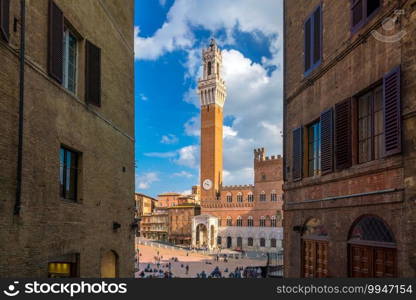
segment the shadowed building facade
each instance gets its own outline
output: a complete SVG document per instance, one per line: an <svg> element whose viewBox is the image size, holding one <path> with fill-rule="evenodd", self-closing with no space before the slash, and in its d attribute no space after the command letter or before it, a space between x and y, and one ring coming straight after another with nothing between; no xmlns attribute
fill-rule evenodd
<svg viewBox="0 0 416 300"><path fill-rule="evenodd" d="M132 277L134 265L134 231L131 226L134 219L134 105L133 0L111 1L107 0L91 1L55 0L18 1L0 0L0 120L0 277ZM25 4L25 19L21 14L21 3ZM18 106L23 99L24 107Z"/></svg>
<svg viewBox="0 0 416 300"><path fill-rule="evenodd" d="M416 273L416 201L416 153L415 149L416 107L416 1L361 0L349 1L312 0L299 5L298 1L285 0L285 9L284 156L285 160L284 209L284 239L285 277L415 277Z"/></svg>

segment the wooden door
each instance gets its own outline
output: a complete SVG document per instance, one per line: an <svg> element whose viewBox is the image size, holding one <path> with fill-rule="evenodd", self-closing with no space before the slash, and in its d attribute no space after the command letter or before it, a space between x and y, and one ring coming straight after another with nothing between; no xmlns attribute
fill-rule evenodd
<svg viewBox="0 0 416 300"><path fill-rule="evenodd" d="M396 249L392 248L387 248L377 247L358 245L350 245L350 277L358 277L362 278L367 277L396 277Z"/></svg>
<svg viewBox="0 0 416 300"><path fill-rule="evenodd" d="M303 273L303 277L310 278L318 278L327 277L328 275L327 265L328 265L328 241L308 240L303 240L302 251L303 251L302 256Z"/></svg>

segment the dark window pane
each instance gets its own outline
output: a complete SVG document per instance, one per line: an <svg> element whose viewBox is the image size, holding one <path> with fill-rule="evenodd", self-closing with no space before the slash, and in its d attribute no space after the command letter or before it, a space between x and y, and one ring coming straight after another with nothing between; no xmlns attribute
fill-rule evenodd
<svg viewBox="0 0 416 300"><path fill-rule="evenodd" d="M314 64L318 63L321 57L321 8L319 7L314 14L314 47L313 52L314 50L313 57L313 62Z"/></svg>
<svg viewBox="0 0 416 300"><path fill-rule="evenodd" d="M61 195L63 198L76 201L77 180L78 166L78 154L67 149L61 148L60 155L60 159L61 163L60 170Z"/></svg>
<svg viewBox="0 0 416 300"><path fill-rule="evenodd" d="M308 162L309 176L319 175L320 171L320 145L321 141L320 136L320 122L316 122L308 127Z"/></svg>
<svg viewBox="0 0 416 300"><path fill-rule="evenodd" d="M64 189L65 175L64 177L65 169L65 153L64 149L60 149L60 193L61 197L64 197L65 193L64 194Z"/></svg>
<svg viewBox="0 0 416 300"><path fill-rule="evenodd" d="M352 15L353 13L352 19L352 23L353 27L360 23L363 19L363 2L362 0L360 1L356 1L356 2L352 9Z"/></svg>
<svg viewBox="0 0 416 300"><path fill-rule="evenodd" d="M380 7L380 0L367 0L367 17L368 17L375 11Z"/></svg>
<svg viewBox="0 0 416 300"><path fill-rule="evenodd" d="M312 19L309 19L305 24L305 54L304 52L305 60L305 71L308 71L311 67L311 43L311 31L312 25L311 23Z"/></svg>

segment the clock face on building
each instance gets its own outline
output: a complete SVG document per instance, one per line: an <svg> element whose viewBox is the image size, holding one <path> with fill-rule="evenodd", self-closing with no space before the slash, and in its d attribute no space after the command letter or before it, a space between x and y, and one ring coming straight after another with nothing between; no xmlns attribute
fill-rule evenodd
<svg viewBox="0 0 416 300"><path fill-rule="evenodd" d="M203 182L203 188L206 190L210 190L212 187L212 181L209 179L205 179Z"/></svg>

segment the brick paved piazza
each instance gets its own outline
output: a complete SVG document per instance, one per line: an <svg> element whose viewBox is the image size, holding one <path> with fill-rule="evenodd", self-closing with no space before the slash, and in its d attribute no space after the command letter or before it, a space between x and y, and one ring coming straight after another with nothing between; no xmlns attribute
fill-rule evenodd
<svg viewBox="0 0 416 300"><path fill-rule="evenodd" d="M161 270L165 272L169 270L168 265L170 261L171 265L171 272L174 278L194 278L203 271L208 275L218 266L219 269L223 277L229 277L230 272L234 272L237 267L241 267L243 268L255 266L265 266L267 262L266 257L262 256L258 258L229 258L225 263L222 257L218 262L215 255L213 256L176 249L165 249L162 244L160 248L153 245L139 245L138 248L141 254L140 258L139 269L135 274L135 278L139 278L142 270L146 276L158 274L154 272L144 272L149 265L152 270ZM160 256L160 264L158 269L156 257ZM189 273L186 275L186 265L189 265ZM172 260L173 257L177 257L178 261Z"/></svg>

